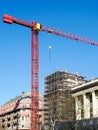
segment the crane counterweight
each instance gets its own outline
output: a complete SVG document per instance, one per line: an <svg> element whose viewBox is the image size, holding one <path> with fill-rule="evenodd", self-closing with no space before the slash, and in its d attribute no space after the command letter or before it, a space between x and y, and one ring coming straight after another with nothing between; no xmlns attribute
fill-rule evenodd
<svg viewBox="0 0 98 130"><path fill-rule="evenodd" d="M3 22L5 22L10 24L14 23L13 22L12 16L10 16L6 14L4 14L3 17Z"/></svg>

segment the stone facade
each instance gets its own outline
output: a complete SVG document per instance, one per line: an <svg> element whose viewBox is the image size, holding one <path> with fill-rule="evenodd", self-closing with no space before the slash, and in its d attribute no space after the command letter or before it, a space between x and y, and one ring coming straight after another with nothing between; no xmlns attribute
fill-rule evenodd
<svg viewBox="0 0 98 130"><path fill-rule="evenodd" d="M95 118L98 117L98 78L95 79L93 79L87 82L72 89L72 95L75 99L76 117L76 120L80 120L85 119Z"/></svg>

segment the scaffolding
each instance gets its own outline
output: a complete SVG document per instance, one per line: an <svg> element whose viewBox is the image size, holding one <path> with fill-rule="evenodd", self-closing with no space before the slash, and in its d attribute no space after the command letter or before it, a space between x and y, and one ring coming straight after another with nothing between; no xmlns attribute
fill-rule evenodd
<svg viewBox="0 0 98 130"><path fill-rule="evenodd" d="M45 124L49 124L49 121L51 125L51 120L54 121L59 122L63 122L63 120L61 118L61 113L60 115L61 110L63 107L65 103L65 99L71 96L71 90L72 88L85 82L85 81L83 76L79 76L76 72L76 74L69 73L65 71L57 71L45 77L45 86L44 103L44 109L45 107L44 118Z"/></svg>

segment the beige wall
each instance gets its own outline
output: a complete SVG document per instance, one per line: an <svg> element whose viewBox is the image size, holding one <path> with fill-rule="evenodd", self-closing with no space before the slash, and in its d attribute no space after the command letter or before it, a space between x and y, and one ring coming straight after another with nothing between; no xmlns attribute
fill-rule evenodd
<svg viewBox="0 0 98 130"><path fill-rule="evenodd" d="M73 91L72 95L75 99L75 108L76 116L76 120L87 119L93 118L94 117L98 117L98 79L94 79L96 80L92 80L86 83L76 87L71 90ZM80 99L81 96L81 101Z"/></svg>

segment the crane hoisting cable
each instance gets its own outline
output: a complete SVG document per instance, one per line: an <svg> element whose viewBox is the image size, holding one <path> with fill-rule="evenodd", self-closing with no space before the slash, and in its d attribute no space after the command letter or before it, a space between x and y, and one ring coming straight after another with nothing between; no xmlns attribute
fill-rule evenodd
<svg viewBox="0 0 98 130"><path fill-rule="evenodd" d="M49 45L48 47L49 51L49 62L51 59L51 52L52 46Z"/></svg>

